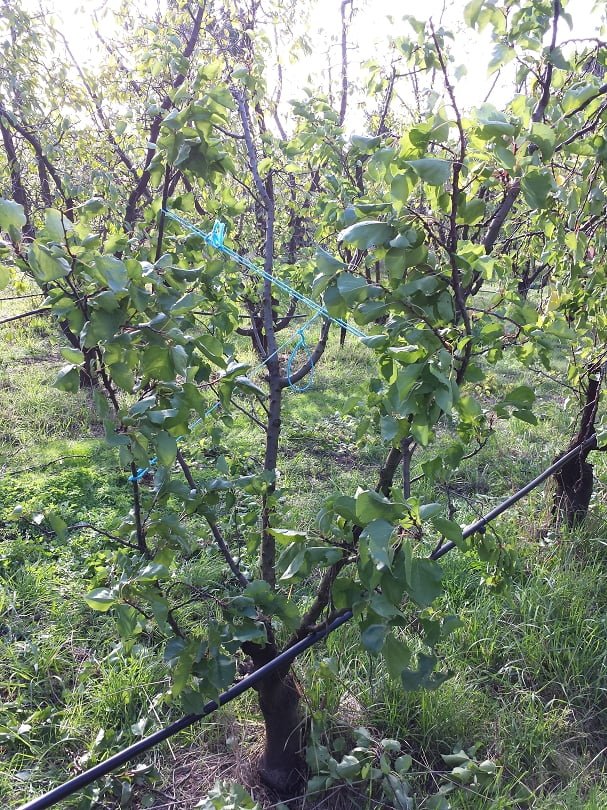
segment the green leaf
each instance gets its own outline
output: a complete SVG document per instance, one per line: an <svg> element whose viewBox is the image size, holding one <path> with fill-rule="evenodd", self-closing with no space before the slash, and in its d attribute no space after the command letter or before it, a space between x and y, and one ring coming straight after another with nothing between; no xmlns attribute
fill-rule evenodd
<svg viewBox="0 0 607 810"><path fill-rule="evenodd" d="M527 409L517 409L512 412L513 417L532 425L537 425L538 423L537 418L533 412Z"/></svg>
<svg viewBox="0 0 607 810"><path fill-rule="evenodd" d="M450 161L436 158L424 158L416 160L406 161L413 169L420 179L430 185L442 185L449 179L452 169L452 165Z"/></svg>
<svg viewBox="0 0 607 810"><path fill-rule="evenodd" d="M281 545L289 545L290 543L303 542L307 542L308 536L305 532L291 529L270 528L268 531L277 541Z"/></svg>
<svg viewBox="0 0 607 810"><path fill-rule="evenodd" d="M469 395L465 395L460 397L456 404L456 409L463 418L469 420L474 420L482 414L482 408L476 399Z"/></svg>
<svg viewBox="0 0 607 810"><path fill-rule="evenodd" d="M171 467L175 460L177 452L177 440L165 431L158 432L156 439L156 444L158 459L161 465Z"/></svg>
<svg viewBox="0 0 607 810"><path fill-rule="evenodd" d="M73 365L66 365L59 371L53 384L55 388L72 393L76 393L79 389L79 370L77 366Z"/></svg>
<svg viewBox="0 0 607 810"><path fill-rule="evenodd" d="M362 249L368 249L375 245L382 245L394 237L395 232L393 227L381 221L367 221L356 223L341 231L338 236L338 240Z"/></svg>
<svg viewBox="0 0 607 810"><path fill-rule="evenodd" d="M363 300L366 296L369 286L364 278L343 272L337 278L336 282L339 293L349 306L351 306Z"/></svg>
<svg viewBox="0 0 607 810"><path fill-rule="evenodd" d="M347 266L342 262L320 247L316 247L315 262L317 273L314 279L312 291L315 295L322 293L330 281L339 271L344 269Z"/></svg>
<svg viewBox="0 0 607 810"><path fill-rule="evenodd" d="M426 415L422 413L416 413L411 424L411 434L418 444L424 447L428 445L433 434L431 428L426 421Z"/></svg>
<svg viewBox="0 0 607 810"><path fill-rule="evenodd" d="M377 136L373 137L369 137L356 135L352 135L350 138L351 144L359 151L367 154L376 149L381 143L381 138Z"/></svg>
<svg viewBox="0 0 607 810"><path fill-rule="evenodd" d="M554 130L546 124L539 122L534 122L531 129L530 138L531 142L537 145L541 152L543 160L548 160L553 156L556 139Z"/></svg>
<svg viewBox="0 0 607 810"><path fill-rule="evenodd" d="M481 10L486 0L472 0L464 7L464 20L469 27L474 27L476 24Z"/></svg>
<svg viewBox="0 0 607 810"><path fill-rule="evenodd" d="M26 223L26 219L23 206L11 200L0 198L0 230L8 231L10 227L21 229Z"/></svg>
<svg viewBox="0 0 607 810"><path fill-rule="evenodd" d="M356 511L356 500L350 496L339 496L333 500L333 508L335 512L346 520L352 523L356 523L357 518Z"/></svg>
<svg viewBox="0 0 607 810"><path fill-rule="evenodd" d="M404 205L411 192L414 181L406 174L402 173L396 175L391 182L391 196L395 202Z"/></svg>
<svg viewBox="0 0 607 810"><path fill-rule="evenodd" d="M433 503L424 504L420 506L419 511L420 519L425 520L432 519L434 516L439 515L443 510L442 504L433 502Z"/></svg>
<svg viewBox="0 0 607 810"><path fill-rule="evenodd" d="M400 679L402 671L409 665L411 658L411 652L405 643L399 640L391 633L386 638L382 651L382 655L386 663L387 670L391 677L397 680Z"/></svg>
<svg viewBox="0 0 607 810"><path fill-rule="evenodd" d="M169 575L168 568L163 563L156 561L152 561L144 566L133 578L134 580L143 582L148 581L154 581L158 579L167 579Z"/></svg>
<svg viewBox="0 0 607 810"><path fill-rule="evenodd" d="M346 304L338 290L335 280L333 279L325 290L323 295L324 303L329 312L333 317L342 318L346 316L347 312L347 308Z"/></svg>
<svg viewBox="0 0 607 810"><path fill-rule="evenodd" d="M382 519L377 519L370 522L361 534L361 538L368 539L369 554L374 561L378 570L391 567L392 557L390 546L390 541L394 528L392 524Z"/></svg>
<svg viewBox="0 0 607 810"><path fill-rule="evenodd" d="M71 269L69 264L64 257L54 255L48 247L37 243L33 243L28 252L28 259L32 272L37 280L44 283L63 278L69 274Z"/></svg>
<svg viewBox="0 0 607 810"><path fill-rule="evenodd" d="M70 347L63 347L61 350L61 354L65 360L72 364L82 364L84 360L83 352L77 349Z"/></svg>
<svg viewBox="0 0 607 810"><path fill-rule="evenodd" d="M500 69L515 58L515 49L508 43L498 43L494 45L492 56L488 65L488 71L489 75Z"/></svg>
<svg viewBox="0 0 607 810"><path fill-rule="evenodd" d="M117 600L109 589L105 588L95 588L85 596L85 600L91 609L101 612L107 612Z"/></svg>
<svg viewBox="0 0 607 810"><path fill-rule="evenodd" d="M63 540L66 538L68 526L64 520L55 512L46 513L46 517L53 530L59 539Z"/></svg>
<svg viewBox="0 0 607 810"><path fill-rule="evenodd" d="M564 70L572 70L572 66L565 57L560 47L556 47L548 51L546 57L549 62L559 69Z"/></svg>
<svg viewBox="0 0 607 810"><path fill-rule="evenodd" d="M362 764L357 758L357 757L351 754L346 754L338 764L335 767L336 772L339 777L343 779L352 779L355 777L360 776Z"/></svg>
<svg viewBox="0 0 607 810"><path fill-rule="evenodd" d="M45 212L45 232L52 241L61 242L65 240L67 234L73 231L74 227L71 221L61 214L59 210L52 208L48 208Z"/></svg>
<svg viewBox="0 0 607 810"><path fill-rule="evenodd" d="M395 761L394 765L394 769L400 776L404 776L411 769L413 762L411 755L406 754L398 757Z"/></svg>
<svg viewBox="0 0 607 810"><path fill-rule="evenodd" d="M427 654L420 652L417 657L418 663L418 670L407 669L402 672L401 677L401 681L405 690L409 691L421 688L427 688L434 689L447 679L448 675L438 673L433 675L434 668L437 661L436 656Z"/></svg>
<svg viewBox="0 0 607 810"><path fill-rule="evenodd" d="M126 267L123 262L113 256L107 255L102 256L98 255L94 260L95 265L103 276L109 288L115 293L126 291L126 285L128 280Z"/></svg>
<svg viewBox="0 0 607 810"><path fill-rule="evenodd" d="M222 368L226 368L226 362L223 356L223 345L217 338L210 334L204 334L197 338L196 343L205 356L214 363Z"/></svg>
<svg viewBox="0 0 607 810"><path fill-rule="evenodd" d="M454 767L462 765L470 761L470 757L462 750L455 753L441 756L446 765L450 767Z"/></svg>
<svg viewBox="0 0 607 810"><path fill-rule="evenodd" d="M246 376L237 376L234 381L235 386L242 389L246 392L254 395L261 401L265 402L266 396L265 391Z"/></svg>
<svg viewBox="0 0 607 810"><path fill-rule="evenodd" d="M164 660L166 663L175 662L187 647L187 644L186 640L180 637L172 637L167 643L164 652Z"/></svg>
<svg viewBox="0 0 607 810"><path fill-rule="evenodd" d="M529 386L521 385L510 390L504 399L504 402L511 403L517 406L525 408L529 407L535 402L536 398L535 392Z"/></svg>
<svg viewBox="0 0 607 810"><path fill-rule="evenodd" d="M189 360L189 358L186 349L181 345L176 345L171 348L170 353L171 359L177 375L186 376Z"/></svg>
<svg viewBox="0 0 607 810"><path fill-rule="evenodd" d="M513 137L516 133L516 128L507 118L504 113L498 110L491 104L482 104L478 112L479 132L479 136L485 140L489 140L497 138L501 140L502 136L508 137Z"/></svg>
<svg viewBox="0 0 607 810"><path fill-rule="evenodd" d="M413 558L411 562L411 567L406 588L407 591L413 600L421 607L428 607L442 592L441 582L443 574L442 570L439 564L433 560L418 558Z"/></svg>
<svg viewBox="0 0 607 810"><path fill-rule="evenodd" d="M522 179L521 186L526 202L531 208L540 210L546 207L546 203L550 192L553 188L553 181L552 177L548 171L540 171L536 169L531 169Z"/></svg>
<svg viewBox="0 0 607 810"><path fill-rule="evenodd" d="M468 202L463 206L458 206L458 221L469 225L474 224L482 220L485 216L486 206L484 201L478 198L474 198Z"/></svg>
<svg viewBox="0 0 607 810"><path fill-rule="evenodd" d="M568 90L565 94L563 101L563 111L566 115L574 110L597 95L598 86L586 84L584 85L578 85Z"/></svg>
<svg viewBox="0 0 607 810"><path fill-rule="evenodd" d="M434 527L447 539L455 543L462 542L463 538L462 533L462 529L457 522L441 517L434 517L432 520Z"/></svg>
<svg viewBox="0 0 607 810"><path fill-rule="evenodd" d="M516 158L513 152L501 143L497 142L494 147L494 153L501 166L509 172L513 172L515 168Z"/></svg>
<svg viewBox="0 0 607 810"><path fill-rule="evenodd" d="M399 520L405 514L405 508L403 504L394 503L378 493L372 490L360 490L356 496L356 517L360 525L365 526L374 520L378 519L386 521L389 523Z"/></svg>
<svg viewBox="0 0 607 810"><path fill-rule="evenodd" d="M371 335L360 339L362 343L369 348L374 349L382 348L386 346L389 341L388 337L384 334L377 335Z"/></svg>
<svg viewBox="0 0 607 810"><path fill-rule="evenodd" d="M104 200L100 198L94 197L81 204L80 210L88 215L94 216L102 211L106 206Z"/></svg>
<svg viewBox="0 0 607 810"><path fill-rule="evenodd" d="M12 276L12 272L11 268L5 265L0 264L0 291L7 287L10 282Z"/></svg>
<svg viewBox="0 0 607 810"><path fill-rule="evenodd" d="M113 312L106 312L102 310L92 310L90 316L90 320L86 322L80 336L84 346L90 348L96 345L101 341L113 338L123 321L124 316L121 310Z"/></svg>
<svg viewBox="0 0 607 810"><path fill-rule="evenodd" d="M382 439L391 442L400 434L400 421L390 415L380 416L380 430ZM408 421L407 423L406 422L408 428Z"/></svg>
<svg viewBox="0 0 607 810"><path fill-rule="evenodd" d="M281 581L287 581L295 576L303 566L305 562L306 551L303 549L297 553L285 571L280 578Z"/></svg>
<svg viewBox="0 0 607 810"><path fill-rule="evenodd" d="M367 651L373 654L378 654L382 649L388 629L385 624L372 624L363 630L361 634L361 640L364 647Z"/></svg>
<svg viewBox="0 0 607 810"><path fill-rule="evenodd" d="M112 380L122 389L130 393L131 393L135 384L135 380L133 372L126 363L116 363L108 366Z"/></svg>
<svg viewBox="0 0 607 810"><path fill-rule="evenodd" d="M389 598L383 593L376 593L378 592L372 594L371 598L368 603L368 608L370 612L374 613L383 618L390 619L396 616L402 616L401 612Z"/></svg>

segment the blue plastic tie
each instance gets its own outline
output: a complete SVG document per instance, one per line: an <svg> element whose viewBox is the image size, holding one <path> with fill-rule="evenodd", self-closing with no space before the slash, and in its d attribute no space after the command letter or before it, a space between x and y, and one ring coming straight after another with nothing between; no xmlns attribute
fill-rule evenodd
<svg viewBox="0 0 607 810"><path fill-rule="evenodd" d="M286 375L289 386L291 390L302 393L308 390L314 383L314 376L315 368L312 354L305 338L304 327L296 331L299 337L288 358ZM305 353L310 363L309 377L305 385L300 386L292 382L292 368L297 356L301 350Z"/></svg>
<svg viewBox="0 0 607 810"><path fill-rule="evenodd" d="M210 244L218 249L222 248L224 244L225 231L226 227L225 223L219 220L216 220L210 235L209 240Z"/></svg>
<svg viewBox="0 0 607 810"><path fill-rule="evenodd" d="M363 339L368 337L365 333L342 319L333 317L326 308L320 305L312 299L304 295L288 284L224 245L225 223L216 220L211 232L207 233L198 228L181 216L167 209L163 209L166 216L178 223L185 229L201 238L209 245L217 249L236 262L262 277L284 292L290 297L302 303L314 312L329 320L357 337Z"/></svg>
<svg viewBox="0 0 607 810"><path fill-rule="evenodd" d="M145 475L149 471L151 466L154 466L157 462L157 457L153 457L153 458L149 460L149 466L144 468L138 468L135 475L131 474L127 480L132 483L135 482L139 482Z"/></svg>

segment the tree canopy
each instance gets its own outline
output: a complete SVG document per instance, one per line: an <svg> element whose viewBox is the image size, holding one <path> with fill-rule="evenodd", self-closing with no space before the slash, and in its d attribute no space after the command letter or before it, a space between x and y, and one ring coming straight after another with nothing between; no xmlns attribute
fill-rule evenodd
<svg viewBox="0 0 607 810"><path fill-rule="evenodd" d="M287 39L294 4L172 2L152 17L125 2L117 16L121 30L108 42L95 69L80 66L45 14L31 14L16 0L8 0L1 23L0 172L1 287L28 279L45 295L43 305L67 338L56 386L70 392L89 384L132 492L132 509L107 536L107 581L85 595L92 609L112 613L127 647L155 624L171 674L170 696L192 712L235 680L238 663L255 669L341 612L353 608L362 649L379 657L405 689L438 687L443 680L435 648L458 623L438 606L444 572L428 552L446 539L483 560L487 585L502 585L515 561L515 551L485 534L463 541L461 527L443 504L422 502L409 475L415 448L429 448L422 474L429 481L447 480L469 454L489 440L496 419L536 420L532 387L494 380L500 359L507 354L539 374L562 376L570 387L574 435L563 437L563 451L596 433L605 358L606 50L601 38L569 41L567 5L559 0L473 0L465 8L466 25L489 31L495 44L489 70L513 69L513 93L506 103L467 109L457 92L450 31L408 16L386 46L388 57L369 68L365 130L351 135L343 128L351 89L347 58L352 2L342 2L342 63L330 93L311 86L283 118L279 86L270 84L272 34ZM347 403L359 445L381 441L386 460L357 492L333 492L321 503L316 526L293 525L279 474L284 397L321 362L333 321L320 317L307 332L296 332L309 313L290 289L319 301L332 317L356 326L376 360L377 373ZM258 688L267 736L262 775L287 794L301 770L300 710L296 686L287 670ZM559 475L554 515L571 523L584 517L593 490L589 448ZM264 269L262 281L165 214L172 211L210 233L216 218L226 225L225 244ZM233 454L229 435L236 414L245 414L264 448L255 466ZM226 575L218 586L183 579L183 560L210 552L222 556ZM412 641L402 607L407 599L419 610L419 641ZM45 515L54 533L69 534L60 513ZM481 392L494 384L494 403L488 409ZM305 335L311 347L286 358ZM312 578L316 585L312 595L301 586Z"/></svg>

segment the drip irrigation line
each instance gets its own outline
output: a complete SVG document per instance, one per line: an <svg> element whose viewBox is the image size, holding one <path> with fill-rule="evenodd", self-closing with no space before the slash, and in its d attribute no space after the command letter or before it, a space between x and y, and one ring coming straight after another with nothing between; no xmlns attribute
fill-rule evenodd
<svg viewBox="0 0 607 810"><path fill-rule="evenodd" d="M328 636L332 632L353 618L353 611L348 609L326 626L316 631L280 654L273 660L239 682L218 697L205 705L201 713L192 713L187 715L121 751L45 794L21 806L18 810L45 810L128 762L133 758L195 723L242 694L281 667L292 662L299 654ZM585 449L597 447L597 438L594 434L555 462L529 483L477 521L463 528L461 536L465 539L477 533L483 533L487 525L561 468ZM450 541L431 553L430 559L437 560L456 547L456 543Z"/></svg>
<svg viewBox="0 0 607 810"><path fill-rule="evenodd" d="M280 654L270 662L244 678L214 700L208 702L200 713L191 713L137 742L45 794L21 806L18 810L45 810L101 777L106 775L120 766L125 764L133 758L195 723L256 685L270 674L293 661L299 654L320 641L353 617L352 611L348 611L338 617L325 627L318 630Z"/></svg>
<svg viewBox="0 0 607 810"><path fill-rule="evenodd" d="M595 434L565 454L534 479L522 488L475 522L463 528L461 538L466 539L476 533L484 533L486 526L496 518L507 510L526 495L562 468L568 462L581 453L584 449L597 447L597 437ZM454 541L449 541L436 550L430 555L432 560L437 560L458 545Z"/></svg>

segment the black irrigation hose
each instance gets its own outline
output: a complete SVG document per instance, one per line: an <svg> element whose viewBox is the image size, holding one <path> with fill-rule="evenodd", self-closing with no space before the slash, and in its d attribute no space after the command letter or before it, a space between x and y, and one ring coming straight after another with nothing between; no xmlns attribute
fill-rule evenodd
<svg viewBox="0 0 607 810"><path fill-rule="evenodd" d="M295 644L267 664L241 680L228 690L220 695L217 700L208 702L200 714L189 714L160 730L146 737L72 779L50 791L44 795L21 806L18 810L45 810L101 777L184 729L192 725L201 719L237 697L261 681L268 675L286 664L290 664L300 653L321 640L334 630L352 618L352 611L347 611L328 625Z"/></svg>
<svg viewBox="0 0 607 810"><path fill-rule="evenodd" d="M290 663L302 652L315 644L352 618L354 612L347 610L325 627L311 634L282 653L270 662L243 679L218 697L217 701L208 702L200 714L189 714L121 751L45 794L21 806L18 810L46 810L66 798L161 742L197 722L204 717L236 698L285 664ZM486 525L497 517L552 475L583 450L598 446L595 434L562 457L524 487L477 521L465 527L462 531L463 540L484 530ZM457 546L454 542L449 542L432 552L431 559L437 560Z"/></svg>
<svg viewBox="0 0 607 810"><path fill-rule="evenodd" d="M533 480L493 509L489 513L473 523L463 528L462 535L464 540L476 533L484 532L486 525L492 521L559 470L569 461L588 448L595 448L597 444L597 437L594 433L592 436L565 454ZM435 550L430 556L435 561L456 547L456 543L449 541Z"/></svg>

